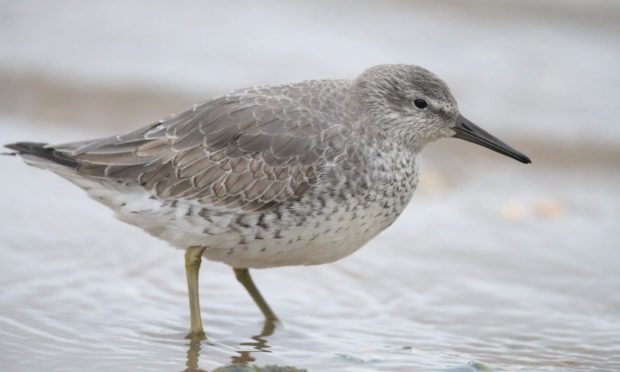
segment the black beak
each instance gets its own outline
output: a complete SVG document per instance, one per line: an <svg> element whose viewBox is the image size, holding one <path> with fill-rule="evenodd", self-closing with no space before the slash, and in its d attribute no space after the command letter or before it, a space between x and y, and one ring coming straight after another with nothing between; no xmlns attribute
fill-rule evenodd
<svg viewBox="0 0 620 372"><path fill-rule="evenodd" d="M461 115L460 114L456 126L452 128L456 133L453 137L458 138L480 145L524 163L531 163L531 160L527 156L516 150L476 125Z"/></svg>

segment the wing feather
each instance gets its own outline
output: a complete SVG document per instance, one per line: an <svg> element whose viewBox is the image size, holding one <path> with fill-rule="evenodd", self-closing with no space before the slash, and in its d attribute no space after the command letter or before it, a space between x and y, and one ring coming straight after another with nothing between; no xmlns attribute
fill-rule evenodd
<svg viewBox="0 0 620 372"><path fill-rule="evenodd" d="M288 201L299 200L317 181L317 175L323 162L330 161L344 152L346 139L341 124L305 104L317 101L301 97L288 97L285 92L270 88L239 91L204 103L172 117L151 125L117 136L91 141L53 146L59 157L69 158L77 163L76 171L85 177L116 179L138 183L161 199L193 199L206 204L253 210L267 209ZM291 90L300 95L301 89Z"/></svg>

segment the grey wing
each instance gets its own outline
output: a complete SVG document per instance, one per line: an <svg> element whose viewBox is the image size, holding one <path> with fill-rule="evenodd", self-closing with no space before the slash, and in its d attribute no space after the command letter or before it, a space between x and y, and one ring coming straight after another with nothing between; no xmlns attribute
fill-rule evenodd
<svg viewBox="0 0 620 372"><path fill-rule="evenodd" d="M195 107L171 118L126 134L99 140L52 146L57 157L76 162L75 171L85 177L121 180L138 183L161 199L192 199L207 204L252 210L267 209L284 202L300 199L317 181L321 164L343 153L346 135L344 126L334 123L285 97L270 97L244 92L244 94L224 96Z"/></svg>

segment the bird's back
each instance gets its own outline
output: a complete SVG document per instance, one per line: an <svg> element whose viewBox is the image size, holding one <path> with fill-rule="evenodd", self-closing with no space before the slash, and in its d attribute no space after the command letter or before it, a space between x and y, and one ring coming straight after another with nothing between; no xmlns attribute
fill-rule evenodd
<svg viewBox="0 0 620 372"><path fill-rule="evenodd" d="M182 248L193 245L207 245L205 256L239 267L255 267L328 262L349 254L390 224L404 208L417 182L414 160L409 154L379 156L378 161L370 148L373 141L366 136L364 122L367 118L356 104L349 80L325 80L239 90L207 102L154 124L118 136L61 145L23 144L12 145L29 163L59 173L88 191L91 196L115 210L120 218ZM387 180L394 166L407 168L404 180ZM315 246L315 252L307 252Z"/></svg>

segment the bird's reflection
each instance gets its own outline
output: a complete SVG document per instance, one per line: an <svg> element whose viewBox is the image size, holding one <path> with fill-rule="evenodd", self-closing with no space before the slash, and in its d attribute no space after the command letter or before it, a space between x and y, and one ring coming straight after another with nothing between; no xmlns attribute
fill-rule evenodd
<svg viewBox="0 0 620 372"><path fill-rule="evenodd" d="M205 372L207 371L198 367L199 362L199 358L201 347L201 343L207 340L195 339L190 339L189 347L186 356L186 367L183 372Z"/></svg>
<svg viewBox="0 0 620 372"><path fill-rule="evenodd" d="M270 347L267 342L266 338L274 333L276 326L276 322L272 320L265 320L263 327L260 334L251 337L255 342L249 342L239 343L244 348L248 346L252 347L255 350L249 351L240 351L238 356L231 357L231 364L245 364L256 360L252 357L252 353L259 352L269 352Z"/></svg>
<svg viewBox="0 0 620 372"><path fill-rule="evenodd" d="M237 352L239 355L231 357L231 364L238 365L243 365L256 360L251 354L258 352L269 352L270 347L267 342L266 338L274 333L277 324L278 323L272 320L265 320L261 332L257 335L251 337L252 342L245 342L238 344L244 349L248 349L249 346L252 350L245 350ZM190 339L189 346L186 356L186 367L183 372L206 372L206 370L199 368L199 364L200 352L203 345L209 345L208 340Z"/></svg>

